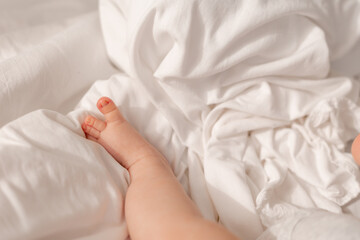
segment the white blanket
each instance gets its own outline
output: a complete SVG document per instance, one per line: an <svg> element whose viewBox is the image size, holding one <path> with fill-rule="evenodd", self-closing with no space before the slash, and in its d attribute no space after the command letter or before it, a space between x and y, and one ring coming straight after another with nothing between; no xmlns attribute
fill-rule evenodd
<svg viewBox="0 0 360 240"><path fill-rule="evenodd" d="M206 218L220 222L242 239L270 238L287 239L298 220L314 209L323 209L337 213L342 212L342 206L357 196L360 190L358 168L345 150L346 145L360 130L359 86L355 76L360 73L358 64L344 66L344 62L360 61L359 47L360 31L360 1L292 0L263 1L257 0L235 1L101 0L99 11L103 36L99 28L93 1L38 1L26 15L21 7L26 1L9 1L0 2L0 9L8 14L0 15L0 171L0 235L5 239L126 239L127 233L123 212L123 201L129 181L127 174L101 146L85 139L79 124L88 113L101 117L95 106L98 97L105 95L113 98L126 118L167 157L177 177ZM109 78L115 71L106 58L102 37L109 57L120 71ZM16 12L20 17L19 23L12 23Z"/></svg>

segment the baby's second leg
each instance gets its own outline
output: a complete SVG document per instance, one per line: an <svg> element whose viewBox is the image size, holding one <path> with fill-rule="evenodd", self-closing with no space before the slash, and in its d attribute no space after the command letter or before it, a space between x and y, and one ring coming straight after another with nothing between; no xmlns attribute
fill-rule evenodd
<svg viewBox="0 0 360 240"><path fill-rule="evenodd" d="M195 205L188 197L173 173L166 159L133 128L123 117L112 101L108 98L100 98L97 105L100 111L104 114L106 121L104 122L93 117L88 116L82 126L85 133L88 139L98 142L121 164L129 170L131 181L126 197L125 204L125 214L128 225L130 235L132 239L237 239L223 227L215 223L203 219Z"/></svg>

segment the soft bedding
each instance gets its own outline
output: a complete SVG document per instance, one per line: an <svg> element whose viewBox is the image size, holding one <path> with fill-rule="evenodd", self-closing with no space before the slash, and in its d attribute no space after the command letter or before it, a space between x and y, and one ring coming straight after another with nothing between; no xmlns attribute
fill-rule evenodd
<svg viewBox="0 0 360 240"><path fill-rule="evenodd" d="M348 152L347 146L360 130L359 85L360 63L360 2L356 0L287 0L267 1L257 0L235 1L106 0L94 1L18 1L1 0L0 7L0 235L5 239L126 239L128 235L123 210L124 198L129 181L127 173L101 146L84 138L80 125L87 113L101 117L95 105L98 98L105 95L112 98L129 122L165 155L182 185L206 218L219 222L242 239L291 239L294 228L299 221L320 210L336 213L347 212L358 216L359 170Z"/></svg>

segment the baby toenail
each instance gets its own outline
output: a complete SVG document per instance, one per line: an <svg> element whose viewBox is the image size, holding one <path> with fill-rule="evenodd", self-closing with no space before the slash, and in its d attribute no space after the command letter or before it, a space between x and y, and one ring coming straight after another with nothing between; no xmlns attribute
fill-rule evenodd
<svg viewBox="0 0 360 240"><path fill-rule="evenodd" d="M111 102L105 99L101 102L102 107L104 107L110 103Z"/></svg>
<svg viewBox="0 0 360 240"><path fill-rule="evenodd" d="M91 125L92 125L93 121L93 119L89 117L86 119L86 124Z"/></svg>

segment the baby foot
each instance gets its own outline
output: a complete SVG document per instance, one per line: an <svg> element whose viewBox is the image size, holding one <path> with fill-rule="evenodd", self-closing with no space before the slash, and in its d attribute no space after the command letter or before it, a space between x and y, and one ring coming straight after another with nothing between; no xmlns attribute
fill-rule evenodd
<svg viewBox="0 0 360 240"><path fill-rule="evenodd" d="M135 130L124 118L112 100L106 97L102 97L97 101L97 106L101 113L104 114L106 121L100 120L90 115L86 117L82 125L82 128L87 138L100 144L123 166L128 169L135 163L144 159L149 159L162 160L165 158Z"/></svg>

